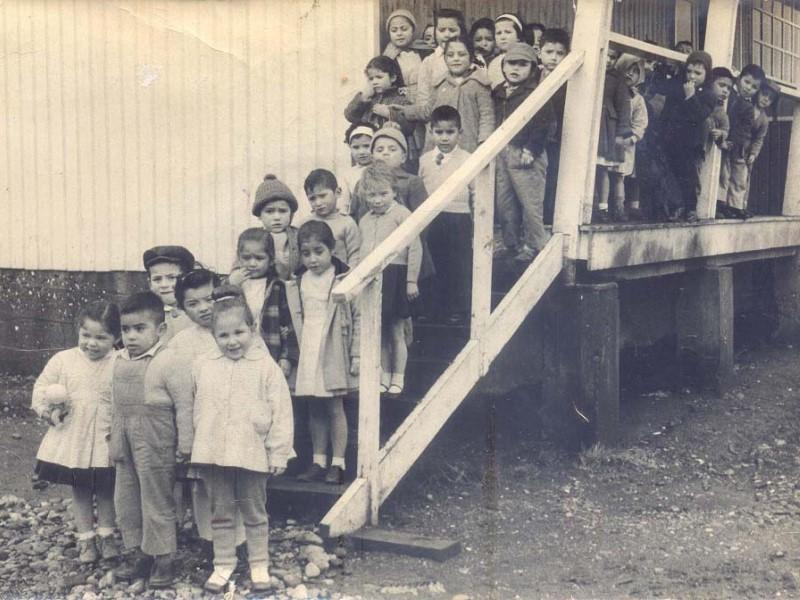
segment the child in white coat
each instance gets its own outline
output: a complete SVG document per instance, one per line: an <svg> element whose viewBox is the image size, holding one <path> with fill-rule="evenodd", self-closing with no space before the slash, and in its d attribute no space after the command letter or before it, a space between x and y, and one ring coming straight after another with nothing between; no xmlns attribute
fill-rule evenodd
<svg viewBox="0 0 800 600"><path fill-rule="evenodd" d="M113 534L116 520L114 506L114 470L110 462L106 436L110 431L110 417L106 409L111 390L111 378L115 352L113 346L120 336L120 316L117 305L98 300L83 307L78 318L78 346L58 353L50 359L34 385L32 409L50 425L38 451L35 470L40 479L71 486L80 563L93 563L101 556L105 559L116 557L119 553ZM93 502L97 500L97 539L94 526Z"/></svg>
<svg viewBox="0 0 800 600"><path fill-rule="evenodd" d="M211 499L214 571L205 584L206 591L218 594L225 588L236 566L235 521L237 510L241 512L245 525L252 589L255 593L270 589L268 546L268 518L266 510L266 484L268 475L279 475L284 471L292 447L293 421L291 401L287 384L280 369L258 338L252 314L242 298L225 298L214 303L212 331L218 347L216 351L198 358L193 369L195 394L194 415L194 434L191 462L198 467Z"/></svg>

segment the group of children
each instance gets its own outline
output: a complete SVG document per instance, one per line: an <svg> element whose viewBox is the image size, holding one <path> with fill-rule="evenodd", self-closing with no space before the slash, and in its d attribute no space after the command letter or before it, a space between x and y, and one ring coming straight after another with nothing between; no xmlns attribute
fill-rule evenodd
<svg viewBox="0 0 800 600"><path fill-rule="evenodd" d="M366 64L366 85L345 108L352 165L337 176L326 168L310 171L303 186L312 214L298 221L298 198L277 176L267 174L256 190L251 213L262 223L239 234L235 263L226 279L200 265L188 249L178 246L151 247L142 257L151 290L130 295L119 306L102 300L85 306L77 319L78 346L54 355L34 385L32 408L50 424L37 456L38 478L72 486L80 561L89 563L119 555L113 529L119 528L129 559L116 571L119 579L147 577L153 589L173 584L177 521L183 513L182 482L191 482L193 514L199 536L213 543L213 571L204 586L212 593L224 589L237 563L236 547L246 540L253 590L269 589L266 498L267 476L281 474L295 455L292 396L307 402L312 455L299 479L343 482L348 431L343 399L358 386L360 316L357 303L332 301L332 288L425 202L560 63L569 51L570 39L564 30L525 25L515 13L479 20L468 30L461 12L442 8L433 17L434 50L415 39L418 24L410 11L396 10L386 21L389 46ZM777 93L760 68L749 64L736 79L727 68L712 68L710 55L694 51L674 76L658 78L651 62L609 50L598 161L597 218L623 218L639 209L625 203L626 179L633 178L637 144L653 119L656 94L662 94L657 131L667 161L681 182L681 202L672 217L693 218L701 161L711 142L724 150L724 195L732 203L742 204L749 172L763 142L767 110ZM403 393L412 315L461 325L470 311L473 189L468 185L382 273L381 392L393 398ZM543 223L552 213L565 94L563 87L497 156L496 203L503 243L496 251L527 265L549 239Z"/></svg>

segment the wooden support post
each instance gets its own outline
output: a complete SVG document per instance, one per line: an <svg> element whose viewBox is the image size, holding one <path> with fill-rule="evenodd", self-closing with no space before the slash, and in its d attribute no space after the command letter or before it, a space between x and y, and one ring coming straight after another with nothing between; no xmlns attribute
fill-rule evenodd
<svg viewBox="0 0 800 600"><path fill-rule="evenodd" d="M796 344L800 339L800 253L796 255L772 261L774 296L777 313L777 327L773 334L775 339L781 341L790 341Z"/></svg>
<svg viewBox="0 0 800 600"><path fill-rule="evenodd" d="M730 67L732 64L739 0L709 0L709 4L705 37L704 50L712 56L714 65ZM705 162L701 174L701 188L697 204L697 214L700 219L714 219L716 212L716 203L719 190L719 180L721 165L721 153L718 147L714 144L707 153Z"/></svg>
<svg viewBox="0 0 800 600"><path fill-rule="evenodd" d="M782 214L786 216L800 216L800 100L795 100L791 130L784 197Z"/></svg>
<svg viewBox="0 0 800 600"><path fill-rule="evenodd" d="M378 463L380 419L381 335L381 299L382 275L378 275L365 289L358 301L360 302L361 335L360 340L360 367L359 388L357 477L367 481L369 498L368 509L369 524L378 525L378 512L380 503L378 497L380 484Z"/></svg>
<svg viewBox="0 0 800 600"><path fill-rule="evenodd" d="M610 446L617 443L619 435L619 305L617 283L568 285L559 290L559 296L553 301L554 313L544 324L548 348L544 351L545 373L542 390L546 406L543 411L566 445L576 448L594 443Z"/></svg>
<svg viewBox="0 0 800 600"><path fill-rule="evenodd" d="M572 37L572 52L584 51L583 67L570 80L567 88L555 208L553 232L567 234L566 258L573 261L577 259L579 226L589 221L594 193L596 160L605 69L605 59L611 23L613 0L582 0L577 4Z"/></svg>
<svg viewBox="0 0 800 600"><path fill-rule="evenodd" d="M495 163L493 159L487 167L480 172L474 181L474 212L472 290L470 339L480 339L484 335L491 310L492 276L493 243L494 229L494 193Z"/></svg>
<svg viewBox="0 0 800 600"><path fill-rule="evenodd" d="M692 271L684 274L684 281L679 294L676 310L676 325L678 341L679 364L685 379L694 384L709 388L722 393L733 372L733 267L719 267Z"/></svg>

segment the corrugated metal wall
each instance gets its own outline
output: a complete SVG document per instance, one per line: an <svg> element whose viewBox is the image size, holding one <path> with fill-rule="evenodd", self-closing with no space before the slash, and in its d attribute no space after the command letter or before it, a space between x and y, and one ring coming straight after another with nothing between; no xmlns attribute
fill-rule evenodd
<svg viewBox="0 0 800 600"><path fill-rule="evenodd" d="M569 0L381 0L381 24L394 9L403 8L411 10L416 16L421 27L432 22L432 15L434 8L455 8L464 12L468 26L475 20L482 17L494 17L508 11L518 13L527 23L540 22L549 27L560 27L571 30L574 17L573 1ZM615 3L612 26L614 31L641 39L651 39L660 44L669 45L674 44L675 10L675 0L626 0Z"/></svg>
<svg viewBox="0 0 800 600"><path fill-rule="evenodd" d="M249 211L253 191L266 171L276 172L301 196L303 176L313 167L342 168L350 163L343 141L343 108L362 81L361 68L377 47L377 3L372 0L151 1L127 2L19 0L0 3L0 206L0 267L81 270L141 269L142 249L161 243L184 243L202 260L223 269L231 263L237 233L252 222Z"/></svg>

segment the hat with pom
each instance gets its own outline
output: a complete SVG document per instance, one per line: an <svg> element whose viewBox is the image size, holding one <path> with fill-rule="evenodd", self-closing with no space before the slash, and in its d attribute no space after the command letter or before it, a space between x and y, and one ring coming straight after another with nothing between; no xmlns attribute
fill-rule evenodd
<svg viewBox="0 0 800 600"><path fill-rule="evenodd" d="M273 174L267 174L256 190L254 202L252 208L252 214L258 218L265 205L278 200L282 200L288 203L292 213L296 212L298 208L298 201L290 189Z"/></svg>
<svg viewBox="0 0 800 600"><path fill-rule="evenodd" d="M404 134L397 123L389 121L384 124L373 136L371 146L371 151L373 151L377 140L382 137L386 137L396 141L407 154L408 152L408 142Z"/></svg>

